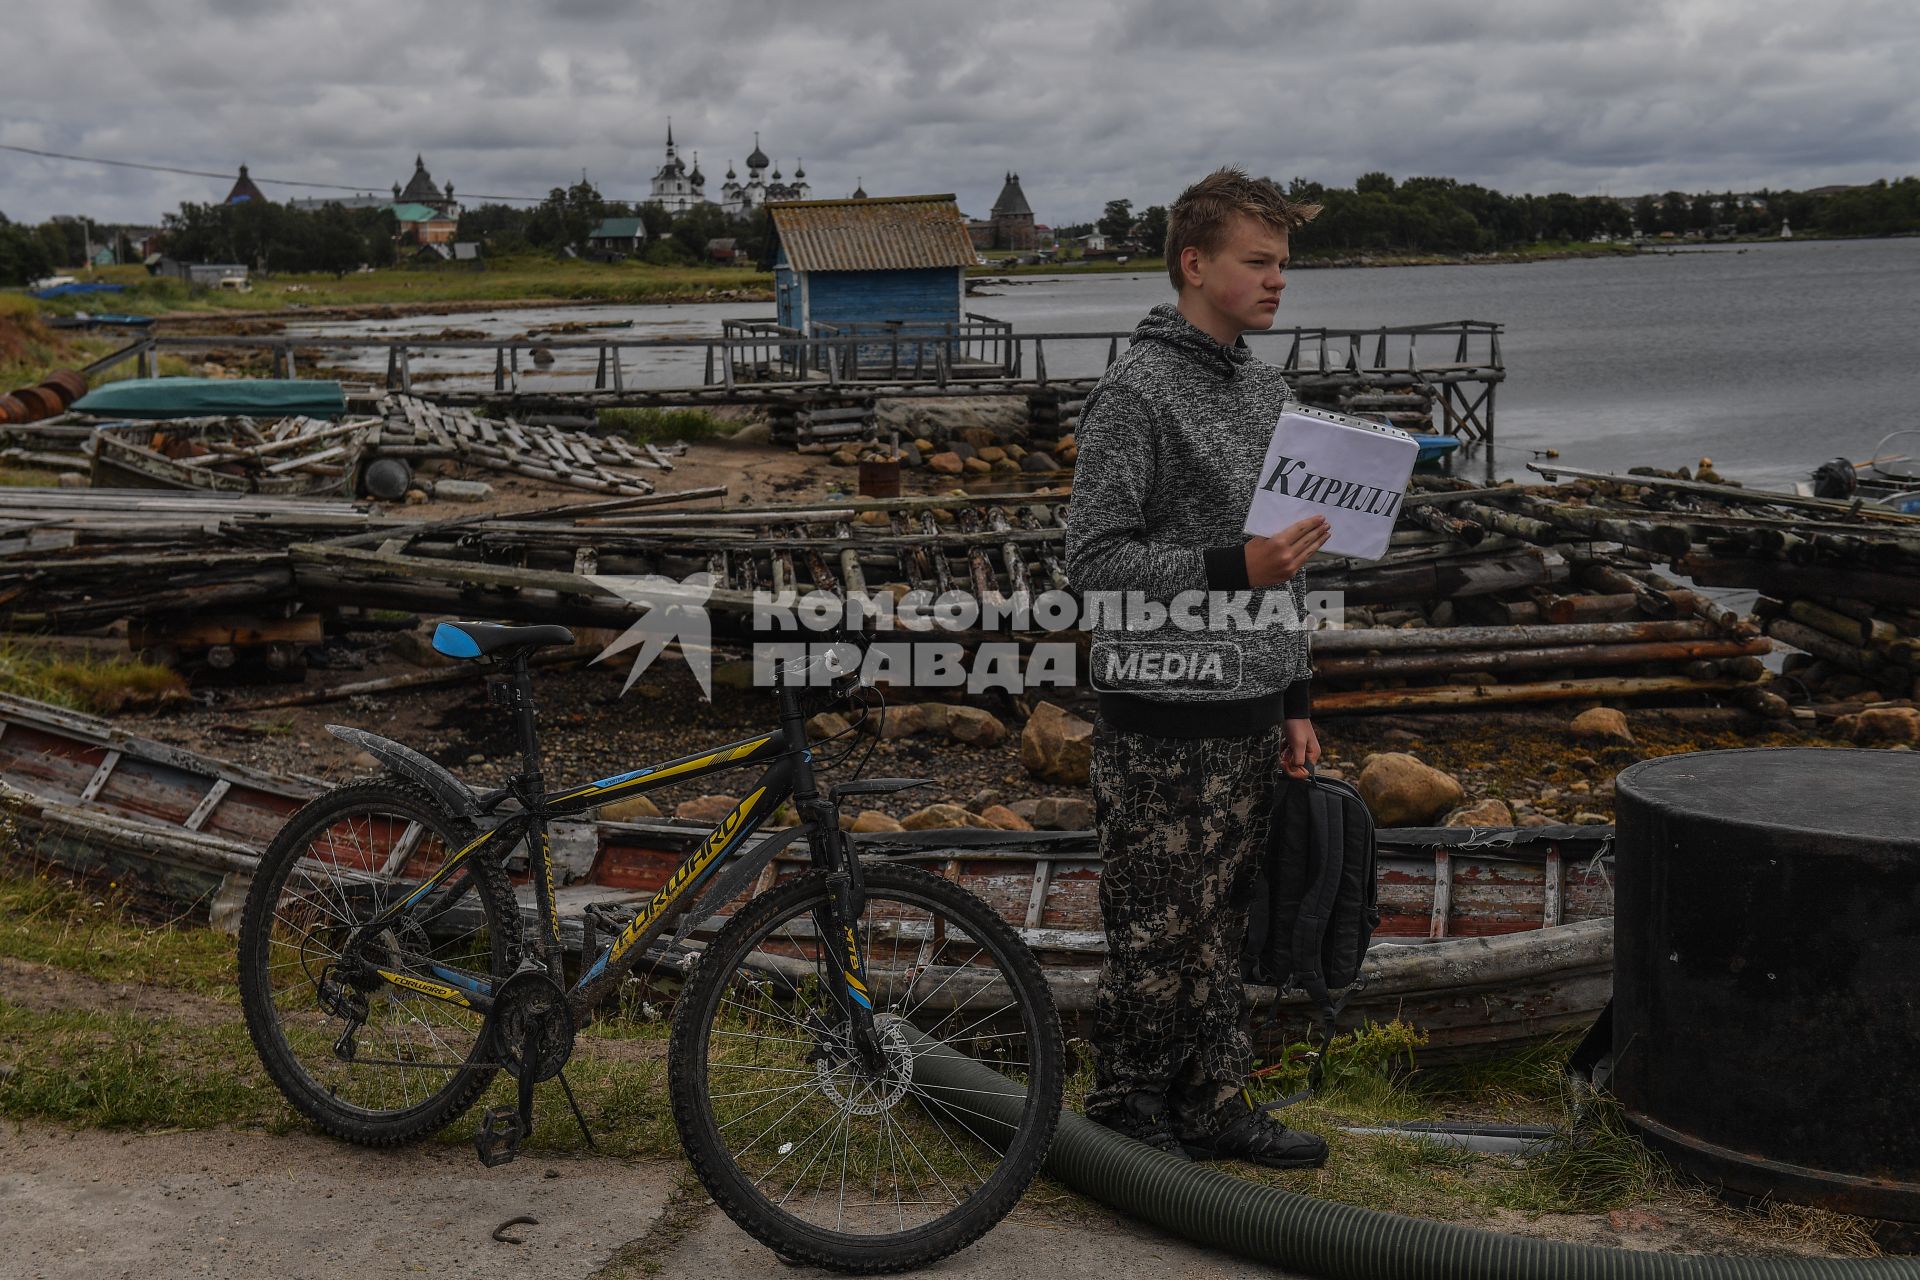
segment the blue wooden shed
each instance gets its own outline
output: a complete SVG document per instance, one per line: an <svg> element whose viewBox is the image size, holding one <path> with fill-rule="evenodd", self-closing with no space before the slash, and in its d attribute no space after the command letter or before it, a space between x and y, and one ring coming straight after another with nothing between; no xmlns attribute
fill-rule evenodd
<svg viewBox="0 0 1920 1280"><path fill-rule="evenodd" d="M767 203L775 238L774 270L780 326L809 335L878 333L890 329L913 333L957 333L963 321L965 268L975 263L975 251L953 194Z"/></svg>

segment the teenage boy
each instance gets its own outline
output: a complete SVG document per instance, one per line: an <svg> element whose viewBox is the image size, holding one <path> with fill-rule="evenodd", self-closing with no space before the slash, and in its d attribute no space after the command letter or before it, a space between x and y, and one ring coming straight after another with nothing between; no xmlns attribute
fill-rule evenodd
<svg viewBox="0 0 1920 1280"><path fill-rule="evenodd" d="M1224 167L1187 189L1170 209L1165 258L1177 300L1154 306L1084 403L1066 544L1069 577L1078 593L1121 593L1122 610L1092 617L1092 680L1099 697L1090 776L1103 866L1100 895L1108 947L1094 1008L1095 1087L1085 1102L1086 1117L1173 1154L1200 1159L1239 1158L1274 1167L1317 1166L1325 1160L1326 1144L1252 1109L1243 1087L1253 1061L1243 1017L1240 961L1250 888L1283 774L1303 779L1321 752L1311 721L1302 567L1330 534L1323 517L1306 518L1270 537L1248 539L1241 530L1275 422L1292 393L1277 369L1253 358L1241 334L1271 327L1285 282L1290 233L1320 211L1288 200L1273 183Z"/></svg>

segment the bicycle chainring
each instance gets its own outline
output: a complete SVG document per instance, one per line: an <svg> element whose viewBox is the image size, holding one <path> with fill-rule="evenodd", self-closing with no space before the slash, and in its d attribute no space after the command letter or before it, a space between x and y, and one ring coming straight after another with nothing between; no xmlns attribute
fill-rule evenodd
<svg viewBox="0 0 1920 1280"><path fill-rule="evenodd" d="M530 1071L536 1083L557 1077L570 1059L576 1032L574 1016L564 990L547 974L528 969L509 978L494 992L489 1028L495 1057L516 1080Z"/></svg>

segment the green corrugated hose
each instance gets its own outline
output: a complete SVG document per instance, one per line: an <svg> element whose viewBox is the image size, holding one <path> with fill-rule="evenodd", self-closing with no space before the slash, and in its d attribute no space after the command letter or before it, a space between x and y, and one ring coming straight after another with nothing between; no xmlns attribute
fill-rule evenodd
<svg viewBox="0 0 1920 1280"><path fill-rule="evenodd" d="M1822 1280L1908 1277L1920 1280L1920 1258L1849 1260L1801 1258L1746 1258L1640 1252L1529 1239L1338 1204L1261 1185L1158 1151L1068 1112L1063 1114L1047 1160L1046 1171L1069 1186L1129 1215L1187 1239L1257 1261L1333 1280ZM935 1098L965 1110L977 1130L988 1117L1003 1128L991 1137L1009 1136L1025 1096L1008 1078L945 1046L918 1036L914 1081Z"/></svg>

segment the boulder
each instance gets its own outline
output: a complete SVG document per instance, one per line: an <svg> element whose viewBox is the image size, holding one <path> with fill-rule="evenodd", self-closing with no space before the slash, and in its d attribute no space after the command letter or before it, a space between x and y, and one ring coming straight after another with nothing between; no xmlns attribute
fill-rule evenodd
<svg viewBox="0 0 1920 1280"><path fill-rule="evenodd" d="M1006 805L994 804L980 811L979 816L985 824L996 829L1020 831L1034 830L1033 825Z"/></svg>
<svg viewBox="0 0 1920 1280"><path fill-rule="evenodd" d="M1035 828L1049 830L1091 830L1094 825L1094 806L1090 799L1081 797L1049 796L1036 801L1030 819Z"/></svg>
<svg viewBox="0 0 1920 1280"><path fill-rule="evenodd" d="M963 744L977 746L992 746L1004 740L1008 732L1005 725L995 715L983 709L965 705L945 706L944 729L950 738Z"/></svg>
<svg viewBox="0 0 1920 1280"><path fill-rule="evenodd" d="M767 445L771 443L771 425L767 422L756 422L740 427L725 437L726 442L737 445Z"/></svg>
<svg viewBox="0 0 1920 1280"><path fill-rule="evenodd" d="M919 703L923 729L927 733L944 733L948 728L952 709L948 704L936 702Z"/></svg>
<svg viewBox="0 0 1920 1280"><path fill-rule="evenodd" d="M982 460L991 464L1007 458L1008 454L1006 449L997 445L989 444L978 448L976 456Z"/></svg>
<svg viewBox="0 0 1920 1280"><path fill-rule="evenodd" d="M953 451L944 451L930 455L925 463L928 469L941 474L954 475L962 473L964 466L962 459Z"/></svg>
<svg viewBox="0 0 1920 1280"><path fill-rule="evenodd" d="M737 804L737 798L726 795L710 794L696 797L682 802L675 807L673 816L677 819L691 820L708 825L715 825L725 818Z"/></svg>
<svg viewBox="0 0 1920 1280"><path fill-rule="evenodd" d="M1913 707L1871 707L1837 719L1836 729L1853 742L1860 744L1920 742L1920 711Z"/></svg>
<svg viewBox="0 0 1920 1280"><path fill-rule="evenodd" d="M1085 785L1089 778L1092 746L1093 724L1052 703L1043 701L1035 709L1022 730L1020 746L1021 764L1034 776L1050 781L1072 785Z"/></svg>
<svg viewBox="0 0 1920 1280"><path fill-rule="evenodd" d="M949 440L948 449L964 461L977 457L977 450L975 446L963 440Z"/></svg>
<svg viewBox="0 0 1920 1280"><path fill-rule="evenodd" d="M910 736L925 730L925 712L920 704L907 703L887 706L883 713L869 714L861 723L862 732L888 740Z"/></svg>
<svg viewBox="0 0 1920 1280"><path fill-rule="evenodd" d="M1040 799L1028 797L1008 802L1006 807L1017 815L1030 823L1034 823L1035 815L1041 803Z"/></svg>
<svg viewBox="0 0 1920 1280"><path fill-rule="evenodd" d="M1595 707L1582 712L1569 723L1569 732L1577 739L1596 739L1632 744L1634 739L1625 717L1619 710L1608 707Z"/></svg>
<svg viewBox="0 0 1920 1280"><path fill-rule="evenodd" d="M1459 782L1450 775L1429 766L1407 753L1390 752L1376 754L1361 772L1357 785L1377 823L1387 827L1425 825L1464 801L1464 791Z"/></svg>
<svg viewBox="0 0 1920 1280"><path fill-rule="evenodd" d="M1047 452L1032 452L1019 459L1018 464L1022 471L1031 473L1046 474L1060 470L1059 464Z"/></svg>
<svg viewBox="0 0 1920 1280"><path fill-rule="evenodd" d="M963 469L966 474L989 474L993 468L990 464L977 457L963 460Z"/></svg>
<svg viewBox="0 0 1920 1280"><path fill-rule="evenodd" d="M963 807L974 813L984 815L988 808L1001 804L1003 800L1002 793L995 788L987 787L975 792L965 800Z"/></svg>
<svg viewBox="0 0 1920 1280"><path fill-rule="evenodd" d="M455 479L438 479L432 485L432 495L437 501L476 503L486 500L493 494L492 485L486 482Z"/></svg>
<svg viewBox="0 0 1920 1280"><path fill-rule="evenodd" d="M900 822L904 830L921 830L951 828L983 828L989 826L981 818L957 804L937 803L915 811Z"/></svg>
<svg viewBox="0 0 1920 1280"><path fill-rule="evenodd" d="M898 832L906 829L900 821L879 810L867 809L850 818L843 813L841 820L843 828L856 833L871 833Z"/></svg>
<svg viewBox="0 0 1920 1280"><path fill-rule="evenodd" d="M1505 802L1496 798L1486 798L1474 804L1456 809L1445 818L1443 825L1449 827L1509 827L1514 825L1513 814Z"/></svg>
<svg viewBox="0 0 1920 1280"><path fill-rule="evenodd" d="M854 466L861 460L858 451L851 447L843 447L832 453L831 460L834 465L845 466Z"/></svg>
<svg viewBox="0 0 1920 1280"><path fill-rule="evenodd" d="M997 438L996 432L990 427L979 425L961 427L956 434L958 438L976 449L984 449L993 445Z"/></svg>
<svg viewBox="0 0 1920 1280"><path fill-rule="evenodd" d="M823 711L809 718L806 727L809 738L816 741L823 740L846 732L850 727L849 721L837 712Z"/></svg>
<svg viewBox="0 0 1920 1280"><path fill-rule="evenodd" d="M641 794L612 802L597 808L597 818L607 821L632 822L646 820L657 820L663 817L662 812L649 796Z"/></svg>

